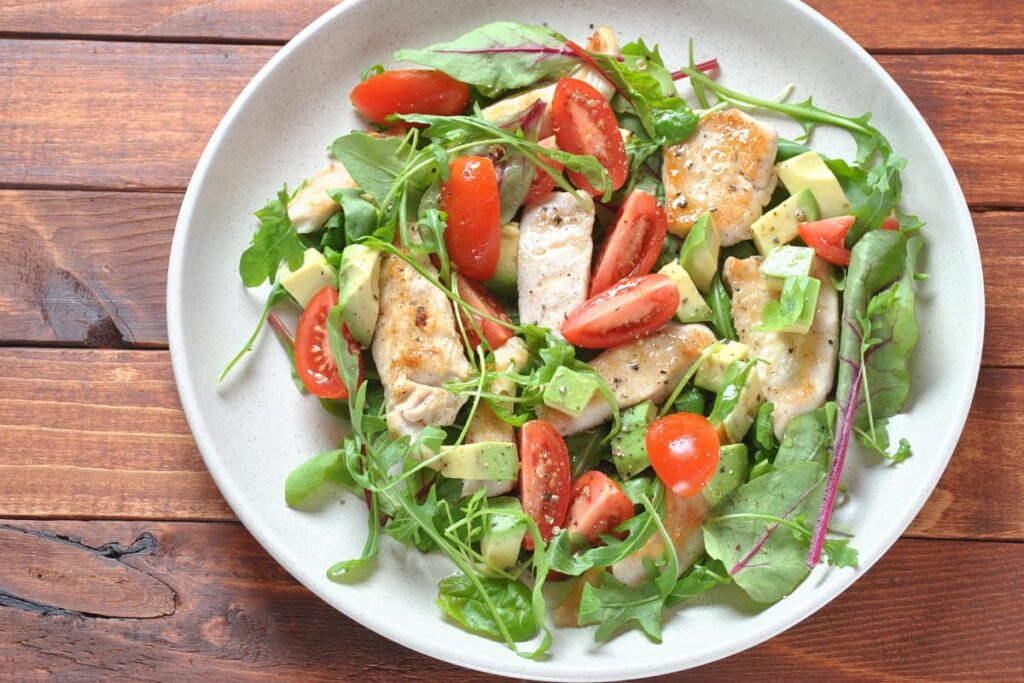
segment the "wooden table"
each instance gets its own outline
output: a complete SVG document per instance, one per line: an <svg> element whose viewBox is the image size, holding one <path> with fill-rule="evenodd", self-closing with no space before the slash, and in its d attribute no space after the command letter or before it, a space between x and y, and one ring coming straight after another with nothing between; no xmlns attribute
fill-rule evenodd
<svg viewBox="0 0 1024 683"><path fill-rule="evenodd" d="M164 308L165 274L174 221L190 174L215 125L242 87L288 38L332 4L331 0L0 1L0 519L0 676L1 680L224 679L482 680L488 678L420 656L361 628L314 597L280 568L235 520L203 466L181 411L169 366ZM906 536L853 588L804 623L751 651L693 672L697 679L780 678L801 675L839 679L1024 679L1024 346L1018 337L1024 315L1024 58L1024 2L879 0L834 3L813 3L873 52L922 110L950 157L970 203L982 251L988 300L984 366L966 430L947 473Z"/></svg>

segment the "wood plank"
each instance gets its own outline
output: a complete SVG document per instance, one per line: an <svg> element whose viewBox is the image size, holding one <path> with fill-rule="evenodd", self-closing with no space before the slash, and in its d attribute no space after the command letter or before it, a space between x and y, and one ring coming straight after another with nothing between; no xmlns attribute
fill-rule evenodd
<svg viewBox="0 0 1024 683"><path fill-rule="evenodd" d="M0 0L0 35L11 34L137 37L147 39L259 41L286 41L321 14L335 5L334 0L300 0L285 4L262 0L170 0L159 3L139 3L128 0ZM899 0L873 0L867 3L848 3L812 0L809 4L834 22L869 50L1004 50L1024 47L1024 5L996 0L975 0L959 3L953 12L944 0L922 0L910 3ZM879 31L878 26L900 26L898 31Z"/></svg>
<svg viewBox="0 0 1024 683"><path fill-rule="evenodd" d="M0 204L5 208L0 214L0 336L5 343L29 344L47 342L103 347L166 345L165 301L167 265L175 221L182 198L181 194L32 191L1 191Z"/></svg>
<svg viewBox="0 0 1024 683"><path fill-rule="evenodd" d="M0 473L6 494L0 497L0 516L228 520L234 518L207 474L182 415L165 351L88 351L0 348ZM947 472L909 532L920 537L1024 540L1024 470L1016 466L1018 444L1024 441L1024 369L984 369L967 427Z"/></svg>
<svg viewBox="0 0 1024 683"><path fill-rule="evenodd" d="M52 612L25 596L0 611L0 662L18 663L19 680L105 680L118 676L149 679L183 668L194 678L204 679L349 680L485 681L497 679L447 665L390 643L339 614L295 582L256 544L240 525L151 522L9 522L10 527L54 534L94 547L112 543L131 549L148 537L148 550L124 553L112 561L166 585L175 595L173 614L149 619L97 619ZM692 672L701 680L789 679L813 670L818 677L834 680L947 680L1012 679L1024 676L1020 652L1024 646L1024 630L1004 627L994 614L1015 615L1024 610L1024 545L903 539L851 589L802 624L751 651ZM54 601L77 600L69 586L55 582L52 591ZM81 570L100 584L110 580L87 563ZM683 676L666 676L659 680L681 680Z"/></svg>
<svg viewBox="0 0 1024 683"><path fill-rule="evenodd" d="M12 141L0 148L0 185L170 189L184 189L202 149L218 121L242 87L274 51L273 47L0 40L0 70L7 82L7 96L0 99L0 139ZM953 163L970 202L980 206L1021 206L1017 178L1024 176L1024 137L1005 134L1024 125L1024 110L1016 105L1024 92L1024 70L1019 68L1019 58L1011 55L975 55L969 59L956 55L912 56L880 56L880 61L906 89L935 130ZM976 108L982 95L987 114L964 125L963 112Z"/></svg>
<svg viewBox="0 0 1024 683"><path fill-rule="evenodd" d="M166 347L167 340L164 306L168 255L181 194L153 193L26 191L0 191L0 260L0 343L26 345L55 342L104 348L131 346ZM1017 248L1024 225L1024 212L986 212L973 214L982 254L986 283L986 343L982 362L991 366L1024 366L1024 346L1017 341L1019 322L1024 316L1024 285L1016 275L1024 270L1024 253Z"/></svg>

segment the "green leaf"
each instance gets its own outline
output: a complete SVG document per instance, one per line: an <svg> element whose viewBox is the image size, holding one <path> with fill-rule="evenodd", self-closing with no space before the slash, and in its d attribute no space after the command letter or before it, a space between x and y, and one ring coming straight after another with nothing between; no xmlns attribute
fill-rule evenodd
<svg viewBox="0 0 1024 683"><path fill-rule="evenodd" d="M776 602L790 593L799 585L809 572L806 562L807 541L796 537L777 522L765 521L758 516L777 518L794 523L800 517L812 519L816 516L823 492L825 471L817 462L802 462L779 468L743 485L719 506L716 517L710 519L702 526L708 555L724 564L735 582L755 601L766 603Z"/></svg>
<svg viewBox="0 0 1024 683"><path fill-rule="evenodd" d="M327 482L333 482L349 488L356 488L356 483L349 473L345 464L342 448L323 452L304 462L289 473L285 483L285 498L287 506L294 507L300 504L322 485Z"/></svg>
<svg viewBox="0 0 1024 683"><path fill-rule="evenodd" d="M595 468L601 460L610 458L610 446L607 436L608 430L605 426L581 432L564 438L570 455L572 479L574 480L584 473Z"/></svg>
<svg viewBox="0 0 1024 683"><path fill-rule="evenodd" d="M836 404L831 402L816 410L793 417L789 422L780 444L774 463L778 468L796 463L812 461L827 469L831 459L830 451L832 446L834 435L833 431L836 417Z"/></svg>
<svg viewBox="0 0 1024 683"><path fill-rule="evenodd" d="M720 275L716 271L707 300L713 316L712 322L719 337L733 341L738 341L738 337L733 326L731 315L731 299L721 279Z"/></svg>
<svg viewBox="0 0 1024 683"><path fill-rule="evenodd" d="M742 389L759 359L751 359L742 363L735 361L726 373L721 390L716 397L709 419L712 424L720 424L732 411L738 403Z"/></svg>
<svg viewBox="0 0 1024 683"><path fill-rule="evenodd" d="M423 49L398 50L393 57L398 61L407 61L441 70L459 81L475 85L491 97L501 91L521 88L542 80L553 80L564 76L579 63L578 58L565 48L565 38L552 30L542 27L504 21L484 25L450 42L437 44Z"/></svg>
<svg viewBox="0 0 1024 683"><path fill-rule="evenodd" d="M499 189L501 224L505 225L513 218L526 197L535 174L535 168L523 154L508 154L497 167Z"/></svg>
<svg viewBox="0 0 1024 683"><path fill-rule="evenodd" d="M465 574L443 578L439 584L438 606L450 617L468 631L497 640L503 640L503 635L497 620L499 618L513 641L518 642L528 640L536 635L539 629L534 619L531 591L518 580L481 577L477 580L486 593L484 597ZM495 609L491 611L486 604L487 599L493 604Z"/></svg>
<svg viewBox="0 0 1024 683"><path fill-rule="evenodd" d="M683 390L673 404L673 410L676 412L685 412L703 415L706 408L706 397L705 392L692 384Z"/></svg>
<svg viewBox="0 0 1024 683"><path fill-rule="evenodd" d="M246 343L232 359L224 369L218 379L218 381L222 381L230 372L233 368L245 355L251 351L268 317L271 310L275 304L289 296L286 290L281 286L279 282L275 282L269 293L263 310L254 330Z"/></svg>
<svg viewBox="0 0 1024 683"><path fill-rule="evenodd" d="M827 560L830 565L838 567L853 568L858 566L859 557L857 550L851 547L848 539L833 539L825 542L824 547Z"/></svg>
<svg viewBox="0 0 1024 683"><path fill-rule="evenodd" d="M678 579L672 591L666 600L666 607L673 607L700 595L717 586L727 584L732 581L725 566L719 561L705 556Z"/></svg>
<svg viewBox="0 0 1024 683"><path fill-rule="evenodd" d="M330 147L332 155L341 162L352 177L364 191L373 196L382 207L393 186L405 168L409 150L401 138L391 137L376 137L360 132L352 132L335 140Z"/></svg>
<svg viewBox="0 0 1024 683"><path fill-rule="evenodd" d="M278 269L282 262L287 263L289 270L295 270L302 264L305 247L295 230L288 216L287 207L290 198L286 187L261 209L254 213L261 225L253 236L250 245L242 254L239 266L241 278L246 287L256 287L266 281L275 282Z"/></svg>
<svg viewBox="0 0 1024 683"><path fill-rule="evenodd" d="M654 579L649 579L634 587L623 584L610 573L603 573L600 588L585 583L581 599L578 622L581 626L599 624L595 634L595 641L605 642L631 622L639 626L652 641L660 643L662 639L661 626L664 600Z"/></svg>
<svg viewBox="0 0 1024 683"><path fill-rule="evenodd" d="M346 244L353 244L374 233L378 223L378 213L376 207L364 198L363 190L353 188L328 190L328 195L342 207L343 222Z"/></svg>
<svg viewBox="0 0 1024 683"><path fill-rule="evenodd" d="M774 407L772 402L765 402L760 405L757 412L755 421L754 438L755 445L762 451L768 453L774 453L778 447L775 438L773 412Z"/></svg>
<svg viewBox="0 0 1024 683"><path fill-rule="evenodd" d="M762 311L761 323L755 327L755 331L787 331L790 327L809 314L813 317L813 310L816 305L818 292L820 287L820 281L810 277L786 277L779 300L769 299L765 304Z"/></svg>

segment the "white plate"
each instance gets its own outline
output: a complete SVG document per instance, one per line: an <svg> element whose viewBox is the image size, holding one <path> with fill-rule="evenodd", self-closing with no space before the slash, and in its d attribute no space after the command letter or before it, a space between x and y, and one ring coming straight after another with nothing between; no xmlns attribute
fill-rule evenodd
<svg viewBox="0 0 1024 683"><path fill-rule="evenodd" d="M918 112L889 76L845 34L815 12L791 0L728 2L667 0L643 3L521 1L513 4L442 0L431 2L348 1L317 20L277 54L241 94L215 132L198 165L184 200L173 243L168 280L168 322L173 365L183 406L203 457L222 493L249 531L289 572L320 597L360 623L405 646L458 665L520 678L591 681L649 676L704 664L749 648L794 625L830 601L875 563L909 525L942 473L962 430L977 378L983 335L983 292L979 254L969 212L948 161ZM558 630L552 657L541 664L516 657L502 645L467 634L444 620L435 605L435 581L452 569L445 559L409 551L386 539L372 577L354 586L332 584L323 573L334 561L358 555L365 535L366 509L353 497L325 500L311 512L292 511L283 502L283 480L295 465L334 442L338 428L313 399L296 394L283 354L269 333L227 382L217 385L218 373L248 335L260 311L265 291L246 292L237 276L237 262L254 229L252 214L287 181L293 186L325 164L325 145L358 124L345 97L365 66L388 61L393 49L436 43L498 18L548 24L581 42L592 23L609 23L625 38L658 42L669 65L684 63L687 37L695 37L698 58L719 57L723 83L770 98L792 81L801 100L811 93L821 106L855 115L867 111L908 161L904 205L928 222L925 268L933 277L920 284L921 341L912 363L913 383L908 413L894 421L894 434L911 439L915 457L893 469L855 451L845 467L851 498L836 517L854 529L862 566L857 570L818 569L791 597L762 610L727 589L669 615L660 647L634 631L600 647L593 644L591 630ZM813 145L827 152L850 154L843 135L821 129Z"/></svg>

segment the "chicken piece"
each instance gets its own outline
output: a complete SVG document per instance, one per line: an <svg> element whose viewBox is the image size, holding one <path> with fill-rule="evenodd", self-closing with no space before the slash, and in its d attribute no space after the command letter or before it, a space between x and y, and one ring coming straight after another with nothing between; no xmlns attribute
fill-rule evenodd
<svg viewBox="0 0 1024 683"><path fill-rule="evenodd" d="M466 433L466 443L493 442L502 442L515 443L515 429L498 417L486 402L481 401ZM528 360L528 351L525 341L519 337L513 337L495 351L495 370L500 371L519 370ZM481 488L486 489L488 498L510 492L516 485L517 481L464 480L462 492L463 497L471 495ZM515 384L503 378L497 378L491 383L490 390L496 394L511 395L515 390Z"/></svg>
<svg viewBox="0 0 1024 683"><path fill-rule="evenodd" d="M501 128L514 128L523 124L529 111L537 101L542 101L546 106L540 115L537 139L543 139L553 134L550 108L556 84L533 88L501 100L484 108L481 112L484 119ZM620 46L613 30L606 26L599 26L587 41L587 49L592 52L617 56L621 55ZM570 75L586 82L599 91L609 101L615 93L614 86L598 72L588 66L582 66Z"/></svg>
<svg viewBox="0 0 1024 683"><path fill-rule="evenodd" d="M665 400L703 350L715 341L714 335L703 325L670 323L652 335L603 352L588 364L607 382L620 408L626 408L647 400L657 403ZM598 393L577 418L544 406L539 409L538 416L553 423L563 435L571 435L599 425L611 418L611 408L604 396Z"/></svg>
<svg viewBox="0 0 1024 683"><path fill-rule="evenodd" d="M816 257L811 274L821 282L814 319L808 334L801 334L758 331L754 329L760 324L762 309L771 296L760 273L761 257L755 256L740 260L731 257L724 263L723 274L733 293L732 316L739 340L749 347L751 356L768 362L756 365L767 400L774 404L774 432L780 440L791 417L822 407L831 391L836 370L839 327L839 310L838 295L829 276L826 264Z"/></svg>
<svg viewBox="0 0 1024 683"><path fill-rule="evenodd" d="M394 255L386 255L382 263L380 277L380 310L372 345L372 354L384 388L389 431L395 439L407 434L415 438L427 425L445 426L453 423L466 398L451 393L441 386L447 380L464 380L472 374L472 367L464 354L452 309L445 295L402 259ZM420 267L436 275L428 259L420 256Z"/></svg>
<svg viewBox="0 0 1024 683"><path fill-rule="evenodd" d="M684 498L666 489L666 514L663 523L673 542L678 562L678 574L680 575L696 562L703 554L705 549L701 526L708 516L709 506L703 495L699 494L690 498ZM664 539L657 529L639 550L612 565L612 572L616 579L627 585L634 587L643 582L648 576L643 561L648 558L656 563L663 555L665 550Z"/></svg>
<svg viewBox="0 0 1024 683"><path fill-rule="evenodd" d="M752 238L750 225L762 215L762 208L770 199L777 182L774 166L777 149L778 134L772 125L755 120L736 108L709 114L701 120L692 136L686 141L666 148L663 153L663 179L670 232L684 237L703 212L711 212L721 237L722 246L728 246Z"/></svg>
<svg viewBox="0 0 1024 683"><path fill-rule="evenodd" d="M326 193L329 190L359 187L340 162L334 161L326 168L309 180L288 204L288 215L297 232L301 234L311 233L319 230L330 217L339 210L339 205Z"/></svg>
<svg viewBox="0 0 1024 683"><path fill-rule="evenodd" d="M521 218L517 268L519 313L522 322L544 326L558 332L567 315L586 300L589 286L593 242L594 206L587 196L581 195L584 205L567 192L552 192L540 201L525 207Z"/></svg>

